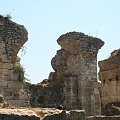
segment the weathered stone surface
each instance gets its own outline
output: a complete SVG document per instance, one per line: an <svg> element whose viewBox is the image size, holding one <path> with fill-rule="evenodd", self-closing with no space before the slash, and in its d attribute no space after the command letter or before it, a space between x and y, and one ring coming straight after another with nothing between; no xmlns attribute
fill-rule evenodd
<svg viewBox="0 0 120 120"><path fill-rule="evenodd" d="M3 118L1 119L0 120L5 120L9 118L9 120L16 120L14 119L21 120L85 120L85 111L81 110L74 110L70 111L60 110L53 108L31 108L30 110L28 109L0 109L0 118Z"/></svg>
<svg viewBox="0 0 120 120"><path fill-rule="evenodd" d="M54 114L58 114L57 115L61 113L63 111L58 109L52 108L42 108L38 107L36 108L29 108L36 113L41 119L45 118L46 116L50 116Z"/></svg>
<svg viewBox="0 0 120 120"><path fill-rule="evenodd" d="M0 48L2 49L1 54L0 53L2 61L5 62L3 61L10 61L15 62L17 54L18 53L20 49L27 40L28 39L27 36L28 38L27 34L28 34L25 28L24 27L24 26L17 24L8 19L4 18L6 17L1 17L0 20L0 42L3 44L0 44ZM4 59L2 59L3 55L7 56L6 57L6 60Z"/></svg>
<svg viewBox="0 0 120 120"><path fill-rule="evenodd" d="M96 115L100 114L100 99L99 92L98 88L100 87L100 83L97 82L97 55L98 51L104 44L104 42L98 38L93 37L83 34L85 33L74 32L70 32L59 37L57 41L58 43L61 47L61 49L57 51L57 54L52 58L51 63L52 66L55 71L55 72L50 73L49 78L46 80L35 86L35 85L31 86L30 89L32 94L31 95L31 106L50 107L56 107L61 104L64 108L69 110L72 109L85 109L87 115Z"/></svg>
<svg viewBox="0 0 120 120"><path fill-rule="evenodd" d="M27 109L0 109L0 120L119 120L120 118L120 116L92 116L86 117L85 115L85 111L83 110L78 110L64 111L66 110L61 111L54 108L31 108L31 110Z"/></svg>
<svg viewBox="0 0 120 120"><path fill-rule="evenodd" d="M69 118L68 116L67 120L86 120L85 111L83 110L71 110L70 113Z"/></svg>
<svg viewBox="0 0 120 120"><path fill-rule="evenodd" d="M48 115L42 119L45 120L85 120L86 119L85 112L86 111L81 110L74 110L70 111L62 111L62 112L58 114L54 114Z"/></svg>
<svg viewBox="0 0 120 120"><path fill-rule="evenodd" d="M4 99L2 95L0 95L0 103L3 103L4 101Z"/></svg>
<svg viewBox="0 0 120 120"><path fill-rule="evenodd" d="M86 120L120 120L120 116L103 116L93 117L94 116L86 118Z"/></svg>
<svg viewBox="0 0 120 120"><path fill-rule="evenodd" d="M20 109L0 109L0 120L40 120L40 119L34 112L30 110Z"/></svg>
<svg viewBox="0 0 120 120"><path fill-rule="evenodd" d="M53 107L57 108L61 103L59 102L62 102L64 98L63 97L62 92L62 88L61 83L55 83L57 82L53 83L50 83L50 86L48 81L46 85L46 83L41 85L42 84L32 85L30 87L31 95L30 100L31 106L34 107L39 107L37 106L42 107Z"/></svg>
<svg viewBox="0 0 120 120"><path fill-rule="evenodd" d="M49 115L42 119L45 120L67 120L67 118L66 111L62 111L61 113L57 114L55 114ZM75 119L74 118L74 120L75 120Z"/></svg>
<svg viewBox="0 0 120 120"><path fill-rule="evenodd" d="M102 108L102 114L111 115L115 115L116 113L116 115L120 114L119 110L112 107L113 106L115 106L120 107L120 61L119 63L120 59L120 49L116 50L112 52L110 57L107 59L99 62L100 71L99 74L99 78L102 83L101 86L101 92Z"/></svg>
<svg viewBox="0 0 120 120"><path fill-rule="evenodd" d="M3 95L3 96L5 100L6 101L11 103L11 100L18 100L18 104L19 103L20 96L19 93L21 88L22 90L22 81L21 83L20 78L19 74L15 73L14 70L16 66L20 66L20 60L17 56L18 53L21 48L27 40L28 39L28 35L27 31L24 26L18 24L12 21L7 17L0 16L0 94ZM26 98L27 97L23 98L26 99ZM17 104L13 104L16 105L18 105Z"/></svg>

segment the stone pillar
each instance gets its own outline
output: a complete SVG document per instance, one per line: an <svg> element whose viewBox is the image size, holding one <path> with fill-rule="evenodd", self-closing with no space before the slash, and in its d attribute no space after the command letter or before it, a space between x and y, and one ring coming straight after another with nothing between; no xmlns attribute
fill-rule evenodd
<svg viewBox="0 0 120 120"><path fill-rule="evenodd" d="M13 22L7 17L0 16L0 83L0 94L2 94L5 100L6 101L7 101L14 104L20 104L20 103L22 100L20 102L19 97L20 97L19 94L22 84L19 80L19 76L18 75L14 73L14 69L16 65L20 65L21 64L17 62L20 60L17 60L17 55L19 51L24 44L27 40L28 39L28 35L27 31L24 27L24 26L18 24L14 22Z"/></svg>
<svg viewBox="0 0 120 120"><path fill-rule="evenodd" d="M59 77L60 75L61 77L61 78L65 76L77 76L78 82L79 83L75 86L78 90L78 94L76 98L77 104L78 106L76 107L77 109L79 105L80 110L81 109L85 109L88 116L89 115L93 115L100 114L100 110L98 113L98 109L100 109L100 103L96 105L97 101L101 101L99 100L90 98L92 93L95 97L96 96L95 89L97 89L98 91L99 84L97 80L97 55L98 51L104 44L104 42L98 38L93 37L83 34L85 33L74 32L70 32L59 37L57 41L58 41L58 43L61 47L61 49L54 58L52 62L53 63L52 65ZM62 79L65 83L65 87L71 88L71 83L70 85L71 77L67 77L67 81L69 81L67 85L66 83L66 79ZM68 93L69 93L69 97L71 96L70 91L71 93L71 89L70 89ZM99 92L96 94L99 96ZM69 105L71 99L69 99ZM93 104L95 105L93 110ZM96 98L100 99L100 97L98 97ZM92 110L95 112L91 112ZM75 81L74 78L73 81Z"/></svg>
<svg viewBox="0 0 120 120"><path fill-rule="evenodd" d="M48 98L51 98L44 101L48 103L50 102L48 101L52 101L52 105L50 106L54 106L53 103L54 101L54 104L59 104L63 105L64 109L85 109L87 115L99 115L101 110L100 103L100 96L98 88L100 87L100 83L97 80L97 55L98 51L104 44L104 42L98 38L86 35L84 33L76 32L70 32L60 36L57 40L58 43L61 47L61 49L57 51L57 54L52 58L51 63L52 66L55 72L51 74L49 78L45 81L41 83L42 86L46 86L47 91L46 93Z"/></svg>

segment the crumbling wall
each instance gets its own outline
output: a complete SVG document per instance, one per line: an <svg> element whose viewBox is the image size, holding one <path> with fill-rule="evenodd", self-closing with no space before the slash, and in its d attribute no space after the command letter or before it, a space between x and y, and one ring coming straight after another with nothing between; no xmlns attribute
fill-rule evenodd
<svg viewBox="0 0 120 120"><path fill-rule="evenodd" d="M28 35L27 31L24 27L24 26L17 24L14 22L13 22L7 17L0 16L0 94L2 94L5 100L13 104L17 104L19 105L23 104L23 102L24 98L20 98L23 96L20 96L20 95L22 91L20 91L22 84L20 80L19 82L19 75L14 73L14 69L15 67L20 65L20 60L17 56L18 53L21 48L27 40L28 39Z"/></svg>
<svg viewBox="0 0 120 120"><path fill-rule="evenodd" d="M86 110L86 114L89 115L100 114L100 99L98 87L99 87L97 80L97 54L99 49L103 46L104 42L97 38L92 37L84 34L84 33L71 32L61 36L57 41L58 41L58 43L61 47L61 51L63 51L63 54L66 59L62 58L59 58L59 56L61 57L58 53L53 60L54 62L53 67L56 71L58 78L63 77L63 81L65 84L64 89L63 87L65 99L64 102L64 106L69 109L77 108ZM55 64L57 66L54 68ZM61 70L62 72L62 73L60 72Z"/></svg>
<svg viewBox="0 0 120 120"><path fill-rule="evenodd" d="M72 110L70 111L62 111L61 113L57 114L52 114L47 116L42 119L44 120L85 120L86 118L85 119L86 115L85 117L85 111L81 110Z"/></svg>
<svg viewBox="0 0 120 120"><path fill-rule="evenodd" d="M0 120L41 120L37 115L36 113L31 110L25 109L27 110L23 109L0 109Z"/></svg>
<svg viewBox="0 0 120 120"><path fill-rule="evenodd" d="M120 107L120 49L116 50L112 52L110 57L107 59L99 62L100 71L99 72L99 78L102 84L101 85L101 89L102 87L101 91L102 107L102 113L107 115L111 115L120 114L118 110L118 109L113 108L112 106L115 106Z"/></svg>
<svg viewBox="0 0 120 120"><path fill-rule="evenodd" d="M63 88L62 83L55 81L57 80L53 81L52 79L47 79L49 80L45 80L41 83L36 85L31 85L30 88L31 95L30 98L30 103L32 107L49 107L47 108L53 107L57 108L59 105L63 103L64 97L63 92Z"/></svg>
<svg viewBox="0 0 120 120"><path fill-rule="evenodd" d="M34 99L33 106L34 104L38 105L39 104L35 99L42 96L44 102L40 104L48 108L51 104L51 107L58 106L56 105L62 104L64 107L64 109L85 109L88 116L89 115L93 115L100 114L100 99L99 92L98 88L100 87L99 83L97 81L97 54L99 49L103 46L104 42L101 40L97 38L86 35L83 33L75 32L71 32L60 36L57 41L58 43L61 47L61 49L57 51L57 54L52 59L51 64L55 72L51 73L50 74L48 80L45 80L34 88L35 89L32 89L32 93L31 98ZM42 92L44 93L38 92L38 86L40 86L40 90L44 91ZM36 93L37 95L33 97L34 92L33 91L37 91ZM43 105L45 102L47 104Z"/></svg>
<svg viewBox="0 0 120 120"><path fill-rule="evenodd" d="M93 116L86 118L86 120L119 120L120 118L120 116Z"/></svg>

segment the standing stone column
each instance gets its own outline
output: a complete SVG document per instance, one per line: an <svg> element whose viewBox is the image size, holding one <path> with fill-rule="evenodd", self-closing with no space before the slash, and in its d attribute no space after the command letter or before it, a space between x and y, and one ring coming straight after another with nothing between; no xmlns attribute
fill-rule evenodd
<svg viewBox="0 0 120 120"><path fill-rule="evenodd" d="M24 44L27 40L28 39L28 35L27 31L24 26L18 24L12 21L7 17L0 16L0 94L2 94L5 100L13 104L19 105L20 103L20 106L22 102L21 102L19 93L21 88L22 83L23 82L19 81L19 77L18 75L14 73L14 69L16 65L20 66L19 59L18 60L17 55L19 51Z"/></svg>
<svg viewBox="0 0 120 120"><path fill-rule="evenodd" d="M100 114L100 102L99 89L98 91L99 84L97 80L97 55L98 51L104 44L104 42L98 38L89 36L84 34L85 33L74 32L70 32L59 37L57 41L60 46L61 46L61 50L58 51L56 56L52 59L52 66L56 73L58 79L63 81L65 85L64 86L64 94L65 98L64 102L64 106L67 108L75 109L76 108L81 109L85 109L88 116L89 115L93 115ZM72 89L72 94L71 92ZM94 109L93 107L94 105Z"/></svg>

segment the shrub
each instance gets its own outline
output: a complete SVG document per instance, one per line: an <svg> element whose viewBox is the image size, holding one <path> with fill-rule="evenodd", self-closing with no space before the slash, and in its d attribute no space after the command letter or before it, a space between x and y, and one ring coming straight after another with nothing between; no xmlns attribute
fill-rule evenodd
<svg viewBox="0 0 120 120"><path fill-rule="evenodd" d="M19 77L19 81L24 82L29 80L25 77L25 72L24 67L20 65L21 66L15 66L14 69L14 73L18 75Z"/></svg>

